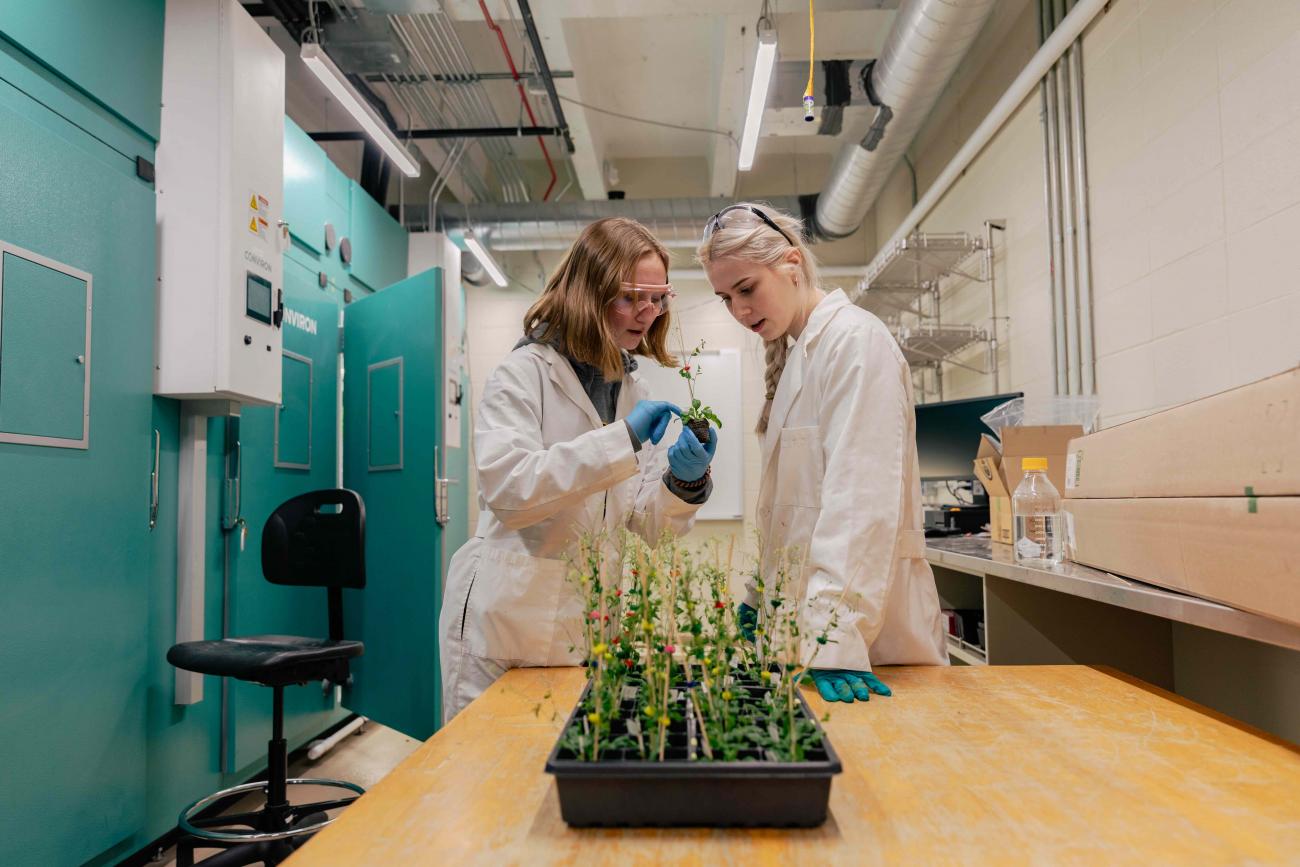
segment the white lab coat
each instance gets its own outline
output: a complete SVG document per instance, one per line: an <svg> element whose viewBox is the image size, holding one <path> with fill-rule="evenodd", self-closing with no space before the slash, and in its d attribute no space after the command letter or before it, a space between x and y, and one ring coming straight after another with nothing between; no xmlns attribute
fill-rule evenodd
<svg viewBox="0 0 1300 867"><path fill-rule="evenodd" d="M801 659L806 660L846 585L836 625L818 652L813 667L870 670L873 664L948 664L935 581L925 557L910 370L890 332L875 316L852 304L839 289L820 301L791 349L775 395L761 451L762 471L758 504L758 524L764 544L764 575L771 575L776 551L783 547L799 553L792 557L795 586L786 596L804 600ZM747 602L756 608L763 603L752 585Z"/></svg>
<svg viewBox="0 0 1300 867"><path fill-rule="evenodd" d="M623 417L648 393L637 371L627 372L620 390L614 423L603 424L568 360L550 345L534 343L516 349L492 372L477 410L474 439L480 511L476 533L451 559L439 625L445 720L450 718L505 670L512 667L576 665L582 661L581 598L567 579L567 561L582 531L631 529L653 544L666 529L679 535L689 531L699 506L686 503L663 484L670 438L634 449Z"/></svg>

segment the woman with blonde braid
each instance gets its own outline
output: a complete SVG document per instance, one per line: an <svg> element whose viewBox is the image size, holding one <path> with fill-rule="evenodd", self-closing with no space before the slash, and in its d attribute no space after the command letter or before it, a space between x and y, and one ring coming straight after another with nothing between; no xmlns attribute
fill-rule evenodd
<svg viewBox="0 0 1300 867"><path fill-rule="evenodd" d="M891 692L871 671L880 664L948 664L935 581L925 557L910 370L891 334L876 317L851 303L840 289L828 293L819 286L815 261L802 240L800 221L762 205L740 204L723 209L708 221L697 255L716 294L739 323L765 340L766 349L765 401L759 423L762 465L757 521L766 552L761 574L770 574L774 554L781 549L797 550L803 567L794 591L804 600L801 659L808 659L817 636L833 622L826 644L818 650L812 679L825 700L852 702ZM753 584L740 608L742 625L751 631L764 600Z"/></svg>

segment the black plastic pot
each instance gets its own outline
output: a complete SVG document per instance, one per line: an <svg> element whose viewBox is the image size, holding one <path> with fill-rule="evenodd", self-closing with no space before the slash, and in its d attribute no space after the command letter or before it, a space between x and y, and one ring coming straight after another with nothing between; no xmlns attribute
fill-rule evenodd
<svg viewBox="0 0 1300 867"><path fill-rule="evenodd" d="M709 437L709 429L710 425L708 421L703 419L689 421L687 425L695 435L698 441L702 444L707 444Z"/></svg>
<svg viewBox="0 0 1300 867"><path fill-rule="evenodd" d="M561 746L563 733L546 762L546 771L555 775L563 820L573 827L611 826L817 827L826 820L832 777L842 771L841 762L801 694L797 713L817 727L822 747L809 750L803 762L765 760L757 750L735 761L691 759L685 720L669 727L664 761L643 760L636 750L617 750L595 762L579 760ZM579 718L591 685L587 686L564 727L582 724Z"/></svg>

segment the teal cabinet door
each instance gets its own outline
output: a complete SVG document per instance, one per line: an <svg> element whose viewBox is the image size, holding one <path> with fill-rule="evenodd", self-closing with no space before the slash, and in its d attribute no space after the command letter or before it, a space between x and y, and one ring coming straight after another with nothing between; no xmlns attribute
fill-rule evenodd
<svg viewBox="0 0 1300 867"><path fill-rule="evenodd" d="M437 630L441 593L442 530L436 520L434 458L441 437L442 383L441 270L435 269L397 283L344 308L344 482L365 501L367 585L363 590L344 590L345 636L365 642L365 653L353 666L354 684L345 696L345 704L354 711L419 739L434 733L441 718Z"/></svg>
<svg viewBox="0 0 1300 867"><path fill-rule="evenodd" d="M132 162L0 79L0 241L87 275L93 286L93 308L88 333L83 280L14 255L5 255L0 331L6 344L0 377L0 427L63 441L60 445L0 441L0 725L0 776L6 793L0 813L0 864L77 864L121 842L143 823L145 812L145 723L150 561L149 528L155 234L153 189L135 177ZM84 414L88 411L88 438L80 444ZM50 389L43 401L32 389Z"/></svg>
<svg viewBox="0 0 1300 867"><path fill-rule="evenodd" d="M286 278L282 403L275 407L243 407L239 421L240 482L237 506L247 528L247 538L241 551L238 532L230 532L230 635L282 634L327 637L328 621L325 589L271 585L262 574L260 557L262 528L272 511L289 498L308 491L336 487L337 462L338 306L311 284ZM235 772L264 761L271 732L271 690L232 679L228 683L227 772ZM319 733L345 714L336 702L335 691L318 682L287 688L285 695L285 730L291 744Z"/></svg>

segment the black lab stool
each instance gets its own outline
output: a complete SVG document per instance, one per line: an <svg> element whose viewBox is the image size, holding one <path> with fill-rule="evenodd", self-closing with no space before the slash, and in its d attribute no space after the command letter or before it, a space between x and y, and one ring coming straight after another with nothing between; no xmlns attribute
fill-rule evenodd
<svg viewBox="0 0 1300 867"><path fill-rule="evenodd" d="M273 731L268 746L268 780L228 788L194 802L182 811L177 825L186 835L177 843L177 867L192 867L195 847L218 847L226 850L204 860L204 865L278 864L314 833L332 821L324 811L348 805L365 790L349 782L325 779L287 779L287 751L283 733L283 695L285 686L322 680L341 685L349 680L349 660L363 654L362 642L343 640L342 588L364 588L364 505L359 495L349 489L313 491L290 499L277 508L264 525L261 552L264 577L273 584L328 588L329 638L267 635L187 642L171 646L166 659L183 670L255 682L273 689ZM206 807L229 797L263 791L267 802L261 809L236 815L196 818ZM287 786L304 784L348 790L349 796L334 800L293 806L287 800Z"/></svg>

